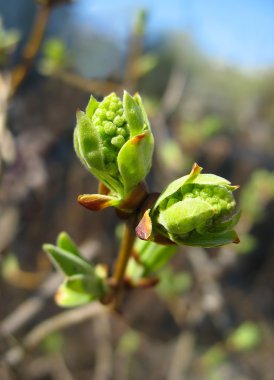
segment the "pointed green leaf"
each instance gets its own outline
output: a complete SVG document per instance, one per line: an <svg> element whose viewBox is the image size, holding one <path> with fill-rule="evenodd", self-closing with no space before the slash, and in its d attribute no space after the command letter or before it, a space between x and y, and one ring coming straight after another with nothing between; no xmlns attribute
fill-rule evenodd
<svg viewBox="0 0 274 380"><path fill-rule="evenodd" d="M76 149L79 149L80 155L87 163L90 170L92 171L92 167L98 170L104 170L103 157L101 150L100 139L97 129L93 126L91 121L87 115L83 111L78 111L77 116L78 145Z"/></svg>
<svg viewBox="0 0 274 380"><path fill-rule="evenodd" d="M150 124L148 119L147 114L145 110L144 106L142 102L141 95L140 97L139 93L136 93L134 96L135 101L137 102L141 110L144 122L147 128L150 129Z"/></svg>
<svg viewBox="0 0 274 380"><path fill-rule="evenodd" d="M194 179L193 182L193 183L197 184L210 185L224 185L226 186L231 184L229 181L219 176L212 174L202 174Z"/></svg>
<svg viewBox="0 0 274 380"><path fill-rule="evenodd" d="M77 156L82 163L82 164L88 168L90 168L89 167L88 163L87 163L82 155L80 150L79 137L79 131L77 125L74 130L73 137L73 139L74 149L77 155Z"/></svg>
<svg viewBox="0 0 274 380"><path fill-rule="evenodd" d="M123 102L123 106L127 122L128 122L130 133L130 137L132 138L142 133L144 128L144 123L143 114L141 109L139 105L135 100L129 93L125 91L124 93Z"/></svg>
<svg viewBox="0 0 274 380"><path fill-rule="evenodd" d="M144 180L144 179L149 172L150 171L154 144L153 136L151 132L147 131L141 135L135 137L126 142L119 152L117 160L119 171L123 180L124 185L126 194L128 193L139 183Z"/></svg>
<svg viewBox="0 0 274 380"><path fill-rule="evenodd" d="M170 196L176 192L184 185L188 183L190 183L201 173L202 169L201 167L200 167L195 163L192 168L191 172L187 175L184 176L172 182L165 190L158 199L154 207L154 209L159 206L160 203L166 198Z"/></svg>
<svg viewBox="0 0 274 380"><path fill-rule="evenodd" d="M76 292L83 294L83 293L92 295L92 297L98 299L102 297L102 296L106 294L106 288L101 278L94 273L93 275L86 275L80 274L71 276L67 278L66 283L67 288L68 288Z"/></svg>
<svg viewBox="0 0 274 380"><path fill-rule="evenodd" d="M99 103L91 94L90 99L85 111L86 111L86 115L91 119L95 111L98 108L99 104Z"/></svg>
<svg viewBox="0 0 274 380"><path fill-rule="evenodd" d="M61 248L50 244L44 244L42 249L48 253L50 258L54 265L66 275L69 276L76 274L89 274L94 272L93 267L86 261L82 258Z"/></svg>
<svg viewBox="0 0 274 380"><path fill-rule="evenodd" d="M77 256L81 257L81 255L77 247L73 241L70 237L66 232L62 232L58 235L57 240L57 246L62 249L71 253Z"/></svg>

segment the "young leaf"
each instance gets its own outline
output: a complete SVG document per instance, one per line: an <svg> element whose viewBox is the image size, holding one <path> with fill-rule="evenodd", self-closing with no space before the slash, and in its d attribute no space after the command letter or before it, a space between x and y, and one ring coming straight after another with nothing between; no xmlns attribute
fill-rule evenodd
<svg viewBox="0 0 274 380"><path fill-rule="evenodd" d="M62 249L71 253L77 256L81 257L81 255L77 247L73 241L70 237L66 232L62 232L58 235L57 240L57 246Z"/></svg>
<svg viewBox="0 0 274 380"><path fill-rule="evenodd" d="M92 117L96 109L98 108L99 103L91 94L89 102L86 108L86 114L89 118L93 118Z"/></svg>
<svg viewBox="0 0 274 380"><path fill-rule="evenodd" d="M131 138L135 137L143 132L144 124L143 114L141 109L139 105L133 97L126 91L124 93L123 101L123 105L126 118L129 125L130 135Z"/></svg>
<svg viewBox="0 0 274 380"><path fill-rule="evenodd" d="M43 244L43 248L48 254L54 265L66 275L69 276L77 274L92 274L94 271L93 267L86 261L82 258L61 248L50 244Z"/></svg>
<svg viewBox="0 0 274 380"><path fill-rule="evenodd" d="M152 134L148 131L138 136L135 137L126 142L120 151L118 155L118 167L122 177L124 184L126 193L130 192L133 188L145 178L149 171L151 167L151 162L153 151L153 146L154 142Z"/></svg>
<svg viewBox="0 0 274 380"><path fill-rule="evenodd" d="M92 295L85 293L79 293L74 291L68 287L67 288L66 283L63 283L58 289L55 295L55 300L58 306L65 307L73 307L78 306L89 303L89 302L93 300L93 299Z"/></svg>
<svg viewBox="0 0 274 380"><path fill-rule="evenodd" d="M80 274L71 276L67 278L66 283L66 287L78 293L85 294L91 294L94 299L98 299L102 297L106 292L106 288L104 285L103 280L94 273L94 275L86 275Z"/></svg>

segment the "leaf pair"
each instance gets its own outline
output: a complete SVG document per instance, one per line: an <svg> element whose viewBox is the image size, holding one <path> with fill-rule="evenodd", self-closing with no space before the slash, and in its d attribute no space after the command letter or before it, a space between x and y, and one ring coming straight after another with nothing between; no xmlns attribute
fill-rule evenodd
<svg viewBox="0 0 274 380"><path fill-rule="evenodd" d="M107 288L103 277L99 271L88 263L81 255L77 247L67 233L63 232L58 235L57 245L45 244L43 246L44 251L47 252L54 266L64 274L66 278L57 291L55 298L58 305L60 306L69 307L76 306L87 303L93 300L102 298L107 292Z"/></svg>

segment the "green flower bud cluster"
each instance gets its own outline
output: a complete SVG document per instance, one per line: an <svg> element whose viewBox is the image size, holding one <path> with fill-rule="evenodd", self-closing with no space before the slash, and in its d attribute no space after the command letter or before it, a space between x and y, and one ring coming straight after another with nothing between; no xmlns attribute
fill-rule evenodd
<svg viewBox="0 0 274 380"><path fill-rule="evenodd" d="M154 141L147 116L142 103L141 97L137 93L132 97L126 91L122 100L114 93L104 98L100 104L92 95L85 112L79 111L77 115L77 124L74 133L74 144L77 155L90 172L98 178L110 191L109 195L117 199L123 199L135 189L144 179L150 170L154 145Z"/></svg>
<svg viewBox="0 0 274 380"><path fill-rule="evenodd" d="M172 211L171 206L180 202L197 199L204 202L211 206L210 208L215 213L215 217L220 216L224 214L233 209L237 205L231 191L224 186L217 186L201 184L190 184L182 187L170 197L165 199L160 203L159 208L162 212L161 216ZM178 229L178 225L175 223L174 230ZM208 221L208 223L212 223L212 219ZM186 227L187 231L190 227Z"/></svg>
<svg viewBox="0 0 274 380"><path fill-rule="evenodd" d="M160 238L178 244L208 247L212 247L239 241L236 233L233 228L239 220L240 213L235 211L236 203L232 193L238 186L231 186L230 182L218 176L210 174L200 174L202 169L195 163L190 174L179 179L171 183L158 199L152 210L149 210L137 228L137 233L139 237L151 240L160 241Z"/></svg>
<svg viewBox="0 0 274 380"><path fill-rule="evenodd" d="M119 172L116 158L121 148L129 138L129 128L124 114L122 102L116 94L112 93L102 101L94 113L91 120L95 128L97 128L103 145L102 151L104 163L108 172L112 175L116 176Z"/></svg>

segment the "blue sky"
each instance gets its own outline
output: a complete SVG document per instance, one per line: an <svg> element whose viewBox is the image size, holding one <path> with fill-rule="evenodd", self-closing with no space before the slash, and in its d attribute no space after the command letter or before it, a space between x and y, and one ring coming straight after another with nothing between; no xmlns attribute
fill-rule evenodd
<svg viewBox="0 0 274 380"><path fill-rule="evenodd" d="M148 29L148 34L169 31L185 30L190 33L202 51L214 58L244 67L256 68L274 65L274 0L170 0L78 0L73 7L76 17L80 16L84 24L92 25L119 39L127 38L130 25L137 9L144 7L149 10Z"/></svg>

